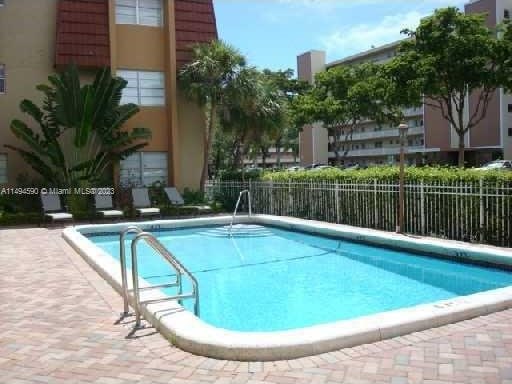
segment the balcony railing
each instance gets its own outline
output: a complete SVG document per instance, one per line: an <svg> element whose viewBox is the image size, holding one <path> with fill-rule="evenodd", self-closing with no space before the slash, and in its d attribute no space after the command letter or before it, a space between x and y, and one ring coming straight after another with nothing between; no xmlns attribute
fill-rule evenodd
<svg viewBox="0 0 512 384"><path fill-rule="evenodd" d="M347 155L347 157L366 157L383 156L398 155L400 152L400 147L384 147L382 148L378 148L358 150L350 150ZM430 152L422 146L415 146L413 147L406 147L406 153L419 153ZM329 152L329 157L334 158L336 153L333 152Z"/></svg>
<svg viewBox="0 0 512 384"><path fill-rule="evenodd" d="M360 133L354 133L352 136L352 141L356 141L376 139L385 138L395 137L399 137L399 133L398 129L385 129L387 130L375 131L371 131ZM424 135L424 127L417 127L409 128L408 132L408 136Z"/></svg>

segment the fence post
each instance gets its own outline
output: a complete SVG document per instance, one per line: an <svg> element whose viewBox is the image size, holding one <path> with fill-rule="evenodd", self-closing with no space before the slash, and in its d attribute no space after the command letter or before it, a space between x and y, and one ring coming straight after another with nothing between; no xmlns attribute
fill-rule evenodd
<svg viewBox="0 0 512 384"><path fill-rule="evenodd" d="M249 207L248 207L250 216L252 213L252 205L253 205L251 200L253 200L252 197L253 193L252 188L252 181L253 180L249 179L248 188L249 192L248 199L249 200L248 203Z"/></svg>
<svg viewBox="0 0 512 384"><path fill-rule="evenodd" d="M270 214L273 215L274 215L274 201L273 197L274 193L273 188L273 181L270 181L269 183L270 201Z"/></svg>
<svg viewBox="0 0 512 384"><path fill-rule="evenodd" d="M421 226L421 235L425 235L426 230L425 225L425 199L424 182L425 181L421 180L420 189L420 206Z"/></svg>
<svg viewBox="0 0 512 384"><path fill-rule="evenodd" d="M485 216L484 207L484 195L483 180L481 177L480 182L480 191L479 195L480 207L479 231L480 242L483 243L484 239L484 224L485 226L484 219L484 214Z"/></svg>
<svg viewBox="0 0 512 384"><path fill-rule="evenodd" d="M377 229L379 228L379 219L378 200L377 179L374 179L374 228Z"/></svg>
<svg viewBox="0 0 512 384"><path fill-rule="evenodd" d="M288 180L288 209L287 216L294 216L292 215L293 203L292 193L291 184L291 180Z"/></svg>
<svg viewBox="0 0 512 384"><path fill-rule="evenodd" d="M336 223L340 223L340 216L339 197L339 182L337 181L335 181L335 200L336 218Z"/></svg>

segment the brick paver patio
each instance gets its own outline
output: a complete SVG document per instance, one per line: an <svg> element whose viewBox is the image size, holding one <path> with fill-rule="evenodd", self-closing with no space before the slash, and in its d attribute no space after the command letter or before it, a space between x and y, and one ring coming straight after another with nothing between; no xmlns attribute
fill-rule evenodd
<svg viewBox="0 0 512 384"><path fill-rule="evenodd" d="M195 356L173 347L151 327L130 336L130 321L118 323L118 313L122 307L120 297L62 240L58 229L0 230L0 383L101 383L105 384L132 383L318 383L489 383L512 383L512 310L377 343L306 358L288 361L257 363L222 361Z"/></svg>

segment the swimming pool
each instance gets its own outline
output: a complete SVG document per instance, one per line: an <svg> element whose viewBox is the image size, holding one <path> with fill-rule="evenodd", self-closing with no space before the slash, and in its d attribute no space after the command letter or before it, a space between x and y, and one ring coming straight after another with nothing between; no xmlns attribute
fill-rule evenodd
<svg viewBox="0 0 512 384"><path fill-rule="evenodd" d="M416 254L271 227L251 224L242 224L234 227L231 238L226 226L161 230L153 234L198 280L201 291L201 319L214 326L235 331L253 332L289 330L354 318L504 287L512 284L512 273L505 271L432 258ZM152 285L166 284L173 275L171 267L149 246L140 244L138 275ZM109 254L113 259L119 260L119 234L89 236L91 241ZM163 290L169 295L177 293L173 287ZM130 249L131 237L126 240L127 253ZM191 310L193 302L189 301L184 305Z"/></svg>
<svg viewBox="0 0 512 384"><path fill-rule="evenodd" d="M199 319L190 311L194 302L183 302L184 308L174 301L141 306L144 317L175 344L185 350L214 358L244 360L270 360L295 358L389 338L462 320L512 307L512 250L425 238L416 238L378 231L283 217L256 215L251 217L241 217L232 237L227 236L226 227L231 217L223 217L135 223L144 230L151 231L158 239L198 279L201 312ZM133 223L81 226L64 229L63 236L116 290L120 292L119 233ZM168 283L173 273L164 261L147 245L140 241L138 248L139 282L142 286ZM159 298L174 292L170 289L150 293L145 299ZM126 246L129 251L131 240L127 239Z"/></svg>

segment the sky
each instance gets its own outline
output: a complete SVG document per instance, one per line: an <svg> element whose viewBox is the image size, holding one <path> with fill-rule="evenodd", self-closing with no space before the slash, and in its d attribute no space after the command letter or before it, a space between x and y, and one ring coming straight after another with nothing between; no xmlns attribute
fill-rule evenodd
<svg viewBox="0 0 512 384"><path fill-rule="evenodd" d="M249 64L262 68L269 68L274 70L291 68L296 70L296 56L312 49L327 51L327 61L331 62L359 52L403 38L400 31L406 28L413 29L417 27L421 18L430 15L436 8L450 6L462 8L467 1L453 0L214 0L218 29L220 38L238 48L248 59Z"/></svg>

